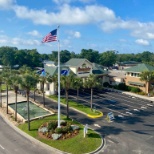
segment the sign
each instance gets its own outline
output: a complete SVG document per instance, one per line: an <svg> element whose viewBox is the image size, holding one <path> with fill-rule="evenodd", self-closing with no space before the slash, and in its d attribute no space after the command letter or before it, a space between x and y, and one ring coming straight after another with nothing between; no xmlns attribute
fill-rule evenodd
<svg viewBox="0 0 154 154"><path fill-rule="evenodd" d="M86 124L84 128L84 132L83 130L84 134L84 138L85 138L87 133L88 133L88 124Z"/></svg>
<svg viewBox="0 0 154 154"><path fill-rule="evenodd" d="M61 70L61 75L65 75L63 76L69 75L69 70Z"/></svg>
<svg viewBox="0 0 154 154"><path fill-rule="evenodd" d="M114 118L115 120L113 112L109 112L107 115L107 116L111 122Z"/></svg>

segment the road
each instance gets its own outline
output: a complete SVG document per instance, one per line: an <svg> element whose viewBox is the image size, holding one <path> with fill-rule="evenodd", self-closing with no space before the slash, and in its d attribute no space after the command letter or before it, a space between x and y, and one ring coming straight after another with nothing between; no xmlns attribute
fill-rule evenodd
<svg viewBox="0 0 154 154"><path fill-rule="evenodd" d="M45 146L45 147L40 144L35 143L21 135L6 123L0 115L0 154L46 154L57 153L53 150L49 149Z"/></svg>

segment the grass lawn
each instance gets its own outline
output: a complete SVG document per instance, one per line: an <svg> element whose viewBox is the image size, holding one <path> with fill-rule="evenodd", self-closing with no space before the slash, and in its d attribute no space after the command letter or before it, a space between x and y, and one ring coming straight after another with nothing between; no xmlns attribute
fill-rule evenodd
<svg viewBox="0 0 154 154"><path fill-rule="evenodd" d="M38 135L38 129L42 124L51 120L57 120L57 115L53 115L55 116L51 116L41 119L35 120L31 122L31 131L28 131L28 128L27 123L19 125L18 127L22 130L28 134L41 141L53 147L62 151L74 154L81 154L90 152L95 150L101 145L102 141L102 140L99 134L98 134L94 131L90 129L88 129L88 132L85 138L84 139L83 132L84 126L74 121L72 122L79 125L80 127L80 131L78 135L72 138L64 140L52 140L40 138ZM66 116L61 115L61 120L66 120ZM70 121L72 120L70 119L69 119Z"/></svg>
<svg viewBox="0 0 154 154"><path fill-rule="evenodd" d="M93 116L97 116L102 114L100 111L96 110L95 112L91 110L89 106L86 106L80 103L74 101L68 100L69 102L69 107L75 108L76 109L85 113ZM58 100L57 96L53 95L50 95L49 98L53 99L57 101L58 101ZM65 98L61 98L60 102L61 100L61 104L62 103L66 105L66 103Z"/></svg>

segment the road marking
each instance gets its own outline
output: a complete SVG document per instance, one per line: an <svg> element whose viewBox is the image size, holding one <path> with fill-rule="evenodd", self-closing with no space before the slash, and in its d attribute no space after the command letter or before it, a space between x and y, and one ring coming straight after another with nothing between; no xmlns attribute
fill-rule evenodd
<svg viewBox="0 0 154 154"><path fill-rule="evenodd" d="M95 124L93 125L100 128L101 126L97 124Z"/></svg>
<svg viewBox="0 0 154 154"><path fill-rule="evenodd" d="M4 150L5 149L1 144L0 147Z"/></svg>
<svg viewBox="0 0 154 154"><path fill-rule="evenodd" d="M143 106L141 106L141 109L147 109L147 107Z"/></svg>
<svg viewBox="0 0 154 154"><path fill-rule="evenodd" d="M118 115L118 117L123 118L125 117L122 115Z"/></svg>
<svg viewBox="0 0 154 154"><path fill-rule="evenodd" d="M140 112L138 109L132 109L135 111Z"/></svg>
<svg viewBox="0 0 154 154"><path fill-rule="evenodd" d="M151 104L147 104L147 106L153 107L153 105Z"/></svg>
<svg viewBox="0 0 154 154"><path fill-rule="evenodd" d="M132 115L132 113L130 112L125 112L128 114Z"/></svg>

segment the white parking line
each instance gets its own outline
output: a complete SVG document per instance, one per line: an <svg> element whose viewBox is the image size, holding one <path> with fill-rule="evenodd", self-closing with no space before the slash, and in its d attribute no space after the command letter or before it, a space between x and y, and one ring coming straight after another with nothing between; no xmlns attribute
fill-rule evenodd
<svg viewBox="0 0 154 154"><path fill-rule="evenodd" d="M100 128L101 126L97 124L95 124L93 125Z"/></svg>
<svg viewBox="0 0 154 154"><path fill-rule="evenodd" d="M1 144L0 147L4 150L5 149Z"/></svg>
<svg viewBox="0 0 154 154"><path fill-rule="evenodd" d="M140 112L138 109L132 109L135 111Z"/></svg>
<svg viewBox="0 0 154 154"><path fill-rule="evenodd" d="M147 109L147 107L143 106L141 106L141 109Z"/></svg>
<svg viewBox="0 0 154 154"><path fill-rule="evenodd" d="M122 115L118 115L118 117L123 118L125 117Z"/></svg>
<svg viewBox="0 0 154 154"><path fill-rule="evenodd" d="M132 115L132 113L127 111L126 113Z"/></svg>
<svg viewBox="0 0 154 154"><path fill-rule="evenodd" d="M153 107L153 105L151 104L147 104L147 106Z"/></svg>

